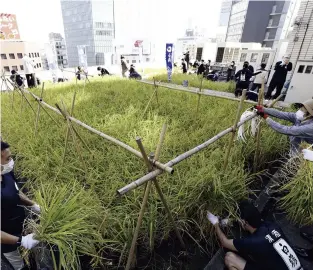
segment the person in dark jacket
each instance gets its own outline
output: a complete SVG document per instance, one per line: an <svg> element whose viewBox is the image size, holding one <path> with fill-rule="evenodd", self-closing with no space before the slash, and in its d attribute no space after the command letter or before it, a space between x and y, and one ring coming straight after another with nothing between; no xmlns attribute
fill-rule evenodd
<svg viewBox="0 0 313 270"><path fill-rule="evenodd" d="M239 222L242 228L251 234L244 237L231 239L226 236L220 227L219 223L222 223L217 216L208 211L207 216L208 220L214 227L218 238L222 247L228 250L225 255L225 264L227 269L246 270L298 270L303 269L297 256L288 241L279 225L273 222L263 221L257 208L249 201L244 201L239 204L240 216Z"/></svg>
<svg viewBox="0 0 313 270"><path fill-rule="evenodd" d="M140 74L135 70L135 67L132 63L129 70L129 78L132 79L137 79L141 80L142 78Z"/></svg>
<svg viewBox="0 0 313 270"><path fill-rule="evenodd" d="M125 57L123 56L121 56L121 61L122 75L124 77L126 77L126 73L128 70L128 69L127 65L125 61Z"/></svg>
<svg viewBox="0 0 313 270"><path fill-rule="evenodd" d="M280 61L276 63L275 68L275 73L274 73L272 78L265 98L267 99L271 99L273 90L276 88L276 92L274 96L273 95L273 99L276 99L281 93L281 91L284 85L288 71L292 71L292 63L290 62L288 57L285 57L283 61Z"/></svg>
<svg viewBox="0 0 313 270"><path fill-rule="evenodd" d="M182 64L181 65L183 73L186 74L187 72L187 65L185 59L182 59Z"/></svg>
<svg viewBox="0 0 313 270"><path fill-rule="evenodd" d="M19 190L16 181L13 171L14 165L14 161L13 161L9 146L6 142L1 141L1 219L1 254L5 257L12 267L12 269L22 269L25 265L17 247L21 246L27 249L31 249L39 243L35 238L33 233L22 236L23 227L26 217L24 210L24 206L28 207L33 213L40 214L40 206L31 200Z"/></svg>
<svg viewBox="0 0 313 270"><path fill-rule="evenodd" d="M188 50L185 54L184 54L187 67L188 68L189 68L190 56L190 54Z"/></svg>
<svg viewBox="0 0 313 270"><path fill-rule="evenodd" d="M254 71L254 67L251 65L250 65L248 61L245 61L244 64L245 66L245 64L248 65L248 69L253 73Z"/></svg>
<svg viewBox="0 0 313 270"><path fill-rule="evenodd" d="M249 86L251 77L259 73L254 74L249 68L248 62L243 65L243 69L238 71L235 75L235 77L237 80L235 94L236 98L237 97L241 95L243 89L249 89Z"/></svg>
<svg viewBox="0 0 313 270"><path fill-rule="evenodd" d="M102 73L100 74L99 75L99 76L110 75L112 75L104 68L99 67L96 69Z"/></svg>
<svg viewBox="0 0 313 270"><path fill-rule="evenodd" d="M199 66L197 71L197 75L202 75L204 73L205 69L204 60L201 60L201 64Z"/></svg>
<svg viewBox="0 0 313 270"><path fill-rule="evenodd" d="M23 81L24 81L22 77L14 70L12 70L11 73L12 75L10 77L11 81L15 82L19 87L23 86Z"/></svg>
<svg viewBox="0 0 313 270"><path fill-rule="evenodd" d="M235 63L233 60L229 66L228 65L227 74L227 82L233 79L233 75L235 71Z"/></svg>

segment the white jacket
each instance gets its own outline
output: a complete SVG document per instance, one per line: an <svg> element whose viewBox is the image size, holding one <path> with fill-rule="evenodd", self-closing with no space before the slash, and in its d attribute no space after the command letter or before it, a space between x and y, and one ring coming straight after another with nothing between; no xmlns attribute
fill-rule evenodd
<svg viewBox="0 0 313 270"><path fill-rule="evenodd" d="M263 70L257 70L256 72L262 71L260 72L262 73L260 73L255 76L254 83L258 84L262 84L263 81L263 79L265 84L267 82L268 72L269 71Z"/></svg>
<svg viewBox="0 0 313 270"><path fill-rule="evenodd" d="M23 58L24 64L24 68L25 74L28 74L35 73L34 67L35 65L34 61L31 59L26 55Z"/></svg>

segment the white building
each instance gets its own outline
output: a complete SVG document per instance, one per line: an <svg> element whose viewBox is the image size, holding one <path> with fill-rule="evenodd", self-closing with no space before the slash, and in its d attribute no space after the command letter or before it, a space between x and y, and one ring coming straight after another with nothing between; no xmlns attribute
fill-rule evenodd
<svg viewBox="0 0 313 270"><path fill-rule="evenodd" d="M57 63L59 68L67 68L68 66L68 60L66 46L65 40L60 33L49 33L49 43L51 44L57 58Z"/></svg>
<svg viewBox="0 0 313 270"><path fill-rule="evenodd" d="M289 39L289 43L286 54L290 56L290 60L293 64L293 70L286 80L291 79L290 85L287 94L285 101L294 103L296 102L300 103L305 100L313 97L313 92L312 88L313 82L313 1L307 0L302 0L293 28L292 32Z"/></svg>
<svg viewBox="0 0 313 270"><path fill-rule="evenodd" d="M155 44L148 40L131 39L133 40L115 40L113 44L114 50L114 63L118 65L120 64L120 56L123 55L127 64L133 64L139 66L148 66L155 63L156 59L155 48ZM138 43L139 47L136 46L136 41L143 41Z"/></svg>

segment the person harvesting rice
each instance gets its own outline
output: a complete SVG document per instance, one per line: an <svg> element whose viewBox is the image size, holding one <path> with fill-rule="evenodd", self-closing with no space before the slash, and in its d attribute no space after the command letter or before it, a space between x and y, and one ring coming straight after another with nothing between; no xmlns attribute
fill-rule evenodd
<svg viewBox="0 0 313 270"><path fill-rule="evenodd" d="M17 186L15 177L13 173L14 162L12 158L9 146L6 142L1 141L1 252L9 262L14 269L22 269L25 265L17 247L21 246L27 249L31 249L36 246L39 242L34 238L34 234L29 234L22 237L23 225L26 217L23 206L27 206L32 211L38 214L40 213L40 207L34 202L27 197L27 196L20 192Z"/></svg>
<svg viewBox="0 0 313 270"><path fill-rule="evenodd" d="M267 124L273 129L278 132L289 136L291 145L291 153L293 154L298 152L300 147L301 142L306 142L313 145L313 99L310 99L304 102L303 102L301 107L296 113L288 112L282 112L275 109L266 108L260 105L255 106L257 113L265 119ZM275 117L279 119L290 121L295 125L289 126L283 125L271 119L269 116Z"/></svg>

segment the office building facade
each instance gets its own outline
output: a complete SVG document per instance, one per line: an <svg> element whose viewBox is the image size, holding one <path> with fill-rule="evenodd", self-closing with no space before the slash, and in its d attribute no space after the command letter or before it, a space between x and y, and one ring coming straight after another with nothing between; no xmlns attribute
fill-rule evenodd
<svg viewBox="0 0 313 270"><path fill-rule="evenodd" d="M107 59L111 59L106 56L113 54L113 40L115 35L114 14L114 4L113 0L103 0L99 1L95 0L73 1L66 1L62 0L61 5L67 50L68 62L69 67L74 67L79 65L79 59L77 46L82 45L86 45L86 50L88 66L103 65L109 64Z"/></svg>
<svg viewBox="0 0 313 270"><path fill-rule="evenodd" d="M231 7L229 12L229 1L228 3L228 10L222 7L221 14L221 18L224 23L228 20L226 39L227 42L242 42L246 43L251 42L261 43L263 47L275 47L281 39L286 38L289 29L291 24L291 21L296 4L296 0L268 1L235 0L231 1Z"/></svg>
<svg viewBox="0 0 313 270"><path fill-rule="evenodd" d="M67 68L68 66L68 60L66 46L65 40L60 33L50 33L49 36L49 43L50 43L57 58L57 63L59 68Z"/></svg>

